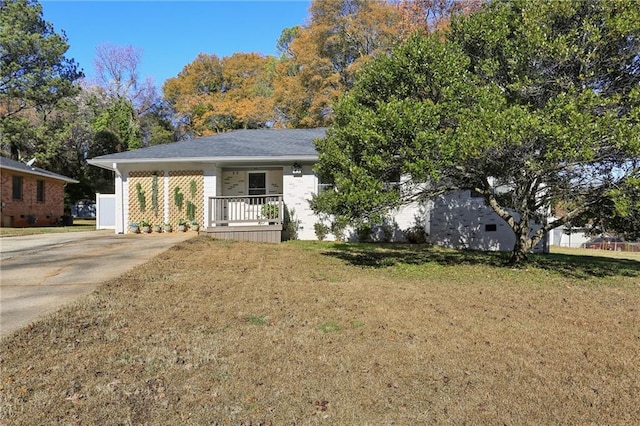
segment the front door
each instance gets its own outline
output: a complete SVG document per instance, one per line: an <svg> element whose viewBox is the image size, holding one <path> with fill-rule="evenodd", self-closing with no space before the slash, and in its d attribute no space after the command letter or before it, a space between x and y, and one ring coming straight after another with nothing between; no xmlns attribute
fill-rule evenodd
<svg viewBox="0 0 640 426"><path fill-rule="evenodd" d="M267 189L266 172L248 172L248 195L266 195Z"/></svg>

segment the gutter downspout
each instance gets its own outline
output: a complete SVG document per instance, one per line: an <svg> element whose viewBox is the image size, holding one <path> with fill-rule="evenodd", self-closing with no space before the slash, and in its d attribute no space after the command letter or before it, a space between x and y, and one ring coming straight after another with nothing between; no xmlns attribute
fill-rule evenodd
<svg viewBox="0 0 640 426"><path fill-rule="evenodd" d="M124 221L124 198L123 187L124 187L123 183L122 174L118 168L117 162L112 163L112 167L116 175L119 179L120 184L119 185L119 191L117 190L115 191L120 193L119 202L120 220L120 224L116 223L115 232L117 234L125 234ZM116 219L118 218L116 214ZM118 206L115 208L118 209Z"/></svg>

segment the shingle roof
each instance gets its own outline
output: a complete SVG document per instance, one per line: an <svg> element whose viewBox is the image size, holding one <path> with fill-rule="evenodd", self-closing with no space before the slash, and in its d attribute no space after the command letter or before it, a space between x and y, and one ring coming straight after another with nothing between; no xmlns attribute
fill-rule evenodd
<svg viewBox="0 0 640 426"><path fill-rule="evenodd" d="M269 129L239 130L167 144L160 145L124 152L95 157L88 163L103 166L110 162L128 162L162 160L218 160L216 161L251 159L251 160L262 159L266 160L281 157L291 158L300 157L318 157L313 141L325 136L326 128L316 128L314 129Z"/></svg>
<svg viewBox="0 0 640 426"><path fill-rule="evenodd" d="M74 179L55 173L36 167L30 166L20 162L7 158L0 156L0 169L6 169L39 176L62 181L69 183L78 183L78 181Z"/></svg>

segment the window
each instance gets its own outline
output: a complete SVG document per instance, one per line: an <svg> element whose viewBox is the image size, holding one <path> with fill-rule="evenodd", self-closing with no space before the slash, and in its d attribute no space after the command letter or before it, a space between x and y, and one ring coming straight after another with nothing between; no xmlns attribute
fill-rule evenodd
<svg viewBox="0 0 640 426"><path fill-rule="evenodd" d="M495 224L486 224L485 227L485 232L496 232L497 230L497 225Z"/></svg>
<svg viewBox="0 0 640 426"><path fill-rule="evenodd" d="M45 184L44 180L37 180L37 202L44 202L45 200Z"/></svg>
<svg viewBox="0 0 640 426"><path fill-rule="evenodd" d="M400 169L393 169L388 172L386 180L387 184L392 187L396 187L400 185L401 179L401 174Z"/></svg>
<svg viewBox="0 0 640 426"><path fill-rule="evenodd" d="M12 194L13 194L12 198L15 200L22 200L23 198L23 177L21 176L13 176L13 182Z"/></svg>
<svg viewBox="0 0 640 426"><path fill-rule="evenodd" d="M266 172L248 172L248 195L266 195Z"/></svg>
<svg viewBox="0 0 640 426"><path fill-rule="evenodd" d="M334 185L332 183L328 183L329 180L318 175L317 177L318 185L317 190L317 194L319 194L325 191L333 189Z"/></svg>

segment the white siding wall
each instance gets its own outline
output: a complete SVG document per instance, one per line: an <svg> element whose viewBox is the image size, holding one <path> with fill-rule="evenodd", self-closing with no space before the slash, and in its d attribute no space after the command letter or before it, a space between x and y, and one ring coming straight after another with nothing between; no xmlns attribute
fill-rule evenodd
<svg viewBox="0 0 640 426"><path fill-rule="evenodd" d="M293 220L300 220L300 225L298 231L298 238L302 240L316 240L313 224L318 220L311 210L309 205L312 195L316 193L318 181L316 176L313 174L312 165L303 165L301 175L293 175L290 167L285 167L283 175L284 202L289 210L295 210Z"/></svg>
<svg viewBox="0 0 640 426"><path fill-rule="evenodd" d="M221 170L215 166L210 169L204 170L203 183L203 208L204 220L202 228L206 228L209 218L209 197L215 196L221 192L221 183L222 179L217 178L221 175Z"/></svg>
<svg viewBox="0 0 640 426"><path fill-rule="evenodd" d="M471 198L469 191L456 191L435 199L432 210L430 211L429 241L451 247L490 250L508 250L514 247L515 238L509 226L489 207L485 205L483 198ZM495 231L487 230L487 225L491 227L495 226Z"/></svg>
<svg viewBox="0 0 640 426"><path fill-rule="evenodd" d="M128 203L123 204L123 191L126 191L125 184L123 178L120 174L116 173L115 176L115 205L116 209L115 222L114 232L117 234L126 232L126 224L125 220L128 215Z"/></svg>
<svg viewBox="0 0 640 426"><path fill-rule="evenodd" d="M402 231L417 226L422 226L428 234L429 230L431 217L430 212L433 207L433 201L428 201L426 202L415 202L401 207L390 213L394 220L395 230L393 237L393 241L404 241L404 236Z"/></svg>
<svg viewBox="0 0 640 426"><path fill-rule="evenodd" d="M475 198L470 196L470 191L454 191L434 200L433 205L429 212L428 238L430 242L450 247L465 249L499 251L509 251L513 249L515 241L515 236L508 224L493 211L490 207L486 205L483 198ZM543 241L533 250L538 252L546 250ZM540 228L540 225L536 224L532 226L532 232Z"/></svg>
<svg viewBox="0 0 640 426"><path fill-rule="evenodd" d="M585 243L589 241L590 235L583 229L578 228L574 228L571 233L567 233L566 227L562 226L552 230L552 236L550 244L562 247L566 247L579 248Z"/></svg>

